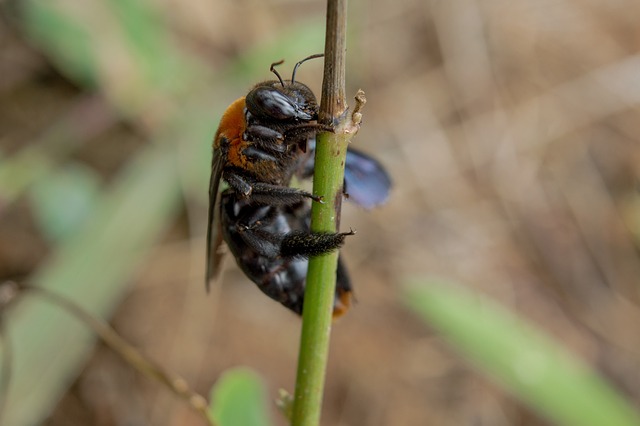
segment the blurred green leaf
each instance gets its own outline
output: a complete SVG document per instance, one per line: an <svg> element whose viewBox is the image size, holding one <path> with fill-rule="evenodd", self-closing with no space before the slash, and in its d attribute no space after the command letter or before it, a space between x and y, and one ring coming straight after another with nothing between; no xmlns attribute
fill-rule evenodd
<svg viewBox="0 0 640 426"><path fill-rule="evenodd" d="M177 53L168 47L169 39L165 25L157 11L147 2L140 0L108 0L110 5L121 28L133 56L149 80L149 85L164 90L170 88L170 83L175 82L175 76L177 72L186 71L178 66L175 61Z"/></svg>
<svg viewBox="0 0 640 426"><path fill-rule="evenodd" d="M30 194L36 217L46 235L53 240L60 240L81 228L93 211L94 203L97 198L100 187L99 179L94 171L79 164L70 164L50 175L48 179L39 181L31 189Z"/></svg>
<svg viewBox="0 0 640 426"><path fill-rule="evenodd" d="M261 377L251 370L244 368L234 368L224 372L217 381L211 392L210 414L218 426L266 426L270 424L266 389Z"/></svg>
<svg viewBox="0 0 640 426"><path fill-rule="evenodd" d="M406 293L406 303L430 325L438 331L474 364L536 410L558 424L574 426L628 426L640 424L640 414L583 362L566 351L561 344L552 340L541 331L518 318L487 298L458 286L432 282L418 281L412 284Z"/></svg>
<svg viewBox="0 0 640 426"><path fill-rule="evenodd" d="M283 78L288 78L296 62L310 55L324 52L324 38L325 24L324 19L314 19L301 23L293 24L280 33L273 40L268 40L244 53L230 68L225 74L225 80L248 82L255 82L275 78L269 71L269 65L284 58L289 67L289 72L283 72ZM322 67L320 59L319 61L320 67Z"/></svg>
<svg viewBox="0 0 640 426"><path fill-rule="evenodd" d="M0 207L4 204L10 204L16 200L24 191L31 184L39 178L48 174L52 168L52 160L36 149L26 148L16 155L2 159L0 159Z"/></svg>
<svg viewBox="0 0 640 426"><path fill-rule="evenodd" d="M10 204L27 191L32 184L50 179L50 174L55 172L56 168L84 142L99 135L114 125L117 119L110 109L98 95L87 95L78 97L70 109L64 110L52 124L19 151L5 158L0 158L0 210L3 203Z"/></svg>
<svg viewBox="0 0 640 426"><path fill-rule="evenodd" d="M114 181L113 185L96 203L95 212L81 229L57 247L54 254L29 281L73 301L95 316L106 318L116 306L128 285L128 280L150 248L175 216L181 201L173 150L166 144L160 144L141 152ZM78 368L88 357L94 338L88 328L66 313L34 296L22 297L16 306L4 317L8 324L7 330L13 338L13 375L6 412L3 418L7 425L18 426L39 424L50 411L69 384Z"/></svg>
<svg viewBox="0 0 640 426"><path fill-rule="evenodd" d="M21 3L25 26L30 34L49 54L54 62L65 72L83 85L90 86L95 85L97 76L97 61L92 48L91 35L84 26L63 14L48 0L26 0Z"/></svg>
<svg viewBox="0 0 640 426"><path fill-rule="evenodd" d="M640 245L640 195L638 192L634 192L624 199L621 208L622 215L625 223L631 234L636 241L636 244Z"/></svg>

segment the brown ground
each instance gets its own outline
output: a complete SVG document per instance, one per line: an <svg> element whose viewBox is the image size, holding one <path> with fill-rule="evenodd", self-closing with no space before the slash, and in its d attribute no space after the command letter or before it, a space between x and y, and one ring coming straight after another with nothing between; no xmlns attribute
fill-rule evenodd
<svg viewBox="0 0 640 426"><path fill-rule="evenodd" d="M358 305L334 327L323 424L343 426L421 425L542 425L546 422L479 375L400 304L400 288L408 276L441 277L477 288L539 325L604 374L636 402L640 396L639 282L638 223L640 61L639 3L631 1L501 1L433 2L378 0L367 6L354 2L350 17L358 35L350 49L350 91L362 86L368 95L364 127L354 143L375 155L387 166L396 184L389 205L370 214L348 205L343 212L342 226L358 229L343 251L357 291ZM149 356L188 379L203 394L225 368L245 365L263 374L273 399L279 388L293 389L300 323L297 318L259 293L229 261L223 284L206 297L202 288L203 227L187 232L187 211L207 207L188 204L132 282L131 291L113 318L115 329ZM46 425L200 425L200 419L159 385L137 374L101 345ZM51 64L16 31L4 25L1 30L0 143L3 157L18 152L61 117L61 111L95 100L57 73ZM289 19L323 12L304 1L258 2L165 1L167 7L193 2L172 16L175 32L189 47L228 59ZM0 267L3 276L31 273L51 249L39 232L28 201L23 198L1 210ZM115 121L92 133L69 160L91 166L107 179L145 142L129 125ZM248 30L239 35L225 16L242 16ZM285 424L274 410L275 424Z"/></svg>

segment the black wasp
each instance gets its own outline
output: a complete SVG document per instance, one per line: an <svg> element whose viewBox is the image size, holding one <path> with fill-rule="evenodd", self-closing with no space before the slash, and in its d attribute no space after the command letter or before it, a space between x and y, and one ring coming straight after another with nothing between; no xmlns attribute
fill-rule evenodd
<svg viewBox="0 0 640 426"><path fill-rule="evenodd" d="M265 294L297 313L302 313L305 281L309 257L329 252L340 247L349 233L311 233L310 228L310 207L307 200L322 201L311 193L289 186L293 177L310 178L313 173L316 132L332 130L318 123L318 106L315 96L307 86L294 80L296 72L301 63L323 55L312 55L297 63L293 70L291 80L283 80L274 67L284 61L272 64L270 69L278 79L260 83L253 87L248 94L232 103L224 113L213 142L213 156L209 192L210 199L207 238L207 259L206 286L218 275L222 256L219 249L223 239L234 256L239 267ZM349 149L345 166L345 188L351 200L368 209L387 200L390 185L389 176L378 162L365 154ZM342 315L350 306L352 287L341 259L338 262L334 317ZM221 178L230 186L219 194L219 185Z"/></svg>

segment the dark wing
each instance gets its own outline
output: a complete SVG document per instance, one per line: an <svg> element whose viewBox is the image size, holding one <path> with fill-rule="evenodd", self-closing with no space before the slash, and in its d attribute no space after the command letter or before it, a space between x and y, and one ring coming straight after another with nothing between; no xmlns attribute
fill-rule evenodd
<svg viewBox="0 0 640 426"><path fill-rule="evenodd" d="M350 147L347 152L345 167L344 186L344 191L348 196L348 200L353 202L367 209L370 209L386 202L388 198L391 185L391 181L390 177L384 168L378 161L366 154ZM301 178L309 178L313 177L315 150L316 143L315 139L310 139L308 142L309 155L306 161L302 164L299 174Z"/></svg>
<svg viewBox="0 0 640 426"><path fill-rule="evenodd" d="M224 162L219 150L214 149L213 153L211 173L209 188L209 207L208 216L206 262L206 270L205 285L208 292L211 281L215 280L219 274L222 255L219 250L223 240L219 208L220 204L219 184L221 179Z"/></svg>
<svg viewBox="0 0 640 426"><path fill-rule="evenodd" d="M382 165L375 159L357 150L349 148L346 158L344 182L344 191L348 196L349 200L367 209L370 209L386 202L388 198L391 185L391 180L388 174Z"/></svg>

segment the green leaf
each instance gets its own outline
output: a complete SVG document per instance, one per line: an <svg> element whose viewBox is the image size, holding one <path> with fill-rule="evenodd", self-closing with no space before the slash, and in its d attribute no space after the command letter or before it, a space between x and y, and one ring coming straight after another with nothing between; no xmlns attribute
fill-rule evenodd
<svg viewBox="0 0 640 426"><path fill-rule="evenodd" d="M82 25L62 13L48 1L30 0L22 3L24 22L27 31L48 53L54 62L58 64L62 70L84 85L91 86L95 84L97 76L96 58L93 51L91 34Z"/></svg>
<svg viewBox="0 0 640 426"><path fill-rule="evenodd" d="M111 7L121 28L121 32L127 42L127 46L141 69L149 80L150 85L158 89L168 90L172 84L176 82L176 73L186 73L188 67L178 65L176 61L178 53L168 43L169 37L166 26L157 10L153 8L151 3L143 0L109 0L108 3Z"/></svg>
<svg viewBox="0 0 640 426"><path fill-rule="evenodd" d="M260 376L246 368L234 368L223 373L211 391L211 398L210 413L216 424L220 426L266 426L270 424L266 388Z"/></svg>
<svg viewBox="0 0 640 426"><path fill-rule="evenodd" d="M42 180L33 186L30 192L32 203L35 208L34 212L43 230L50 239L59 240L73 233L82 226L93 211L95 201L97 197L99 188L99 182L95 172L78 164L68 165L54 173L46 180Z"/></svg>
<svg viewBox="0 0 640 426"><path fill-rule="evenodd" d="M582 361L568 352L559 342L554 341L537 328L525 322L487 298L458 286L429 282L417 282L406 291L406 303L481 370L523 401L559 425L581 426L640 425L640 414L608 384Z"/></svg>
<svg viewBox="0 0 640 426"><path fill-rule="evenodd" d="M324 49L324 36L325 26L324 19L308 19L304 22L293 24L286 28L273 39L267 40L247 51L230 68L224 77L225 81L245 82L275 78L269 71L270 64L281 59L286 61L279 70L283 73L283 78L289 78L295 63L311 54L322 53ZM322 69L321 60L318 60L318 68Z"/></svg>
<svg viewBox="0 0 640 426"><path fill-rule="evenodd" d="M177 213L181 201L174 151L160 143L143 151L131 161L96 203L95 212L79 230L57 246L54 255L27 281L71 300L95 316L106 319L113 310L127 289L131 275ZM26 294L2 318L7 321L7 332L12 338L13 362L9 398L3 413L2 424L19 426L40 424L73 379L74 375L90 354L94 339L90 330L61 309L33 295Z"/></svg>

